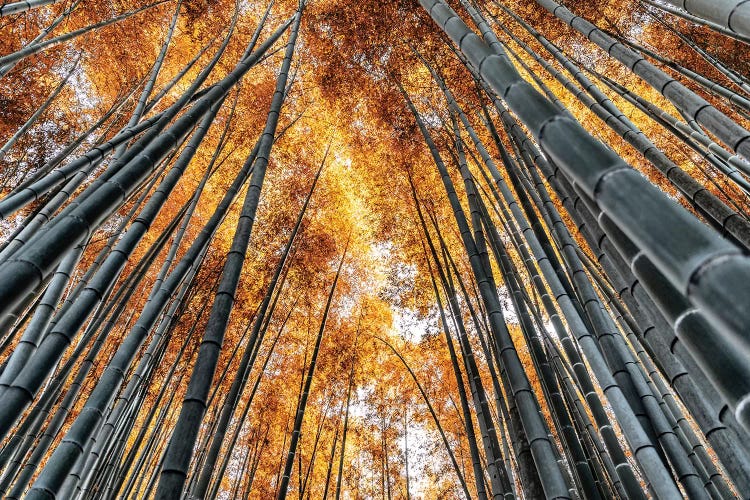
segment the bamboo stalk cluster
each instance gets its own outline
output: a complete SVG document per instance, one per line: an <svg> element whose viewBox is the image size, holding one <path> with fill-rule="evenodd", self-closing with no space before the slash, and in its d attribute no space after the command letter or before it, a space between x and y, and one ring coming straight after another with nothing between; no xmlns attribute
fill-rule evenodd
<svg viewBox="0 0 750 500"><path fill-rule="evenodd" d="M678 117L555 43L506 2L420 0L425 30L436 30L441 55L412 39L402 58L428 72L430 89L425 91L385 63L382 84L397 90L438 187L408 165L402 170L413 220L404 224L418 242L446 357L459 429L451 429L431 383L394 341L367 331L360 311L352 352L345 355L345 381L330 449L323 432L335 409L324 407L316 431L308 436L315 385L334 390L320 375L319 361L337 303L353 236L350 232L336 262L309 353L305 354L293 417L283 430L250 417L257 392L300 297L279 317L289 274L329 151L325 152L283 246L278 251L252 317L242 318L242 337L230 352L224 343L247 277L244 272L275 145L302 115L281 128L280 119L298 75L292 65L304 50L305 20L311 7L300 1L291 19L274 19L270 1L239 58L230 65L224 57L237 34L242 8L238 1L226 31L206 45L156 92L185 5L177 0L148 76L114 102L108 111L34 172L9 188L0 205L2 219L26 215L0 247L0 440L0 493L9 498L217 498L228 493L233 498L249 498L271 433L284 433L273 491L278 500L312 491L314 457L327 461L323 496L345 497L358 387L359 347L370 338L403 365L426 407L458 496L481 499L520 498L746 498L750 493L750 222L745 210L750 181L749 81L669 26L727 81L720 82L618 32L605 30L553 0L535 3L597 46L672 104ZM242 82L282 45L283 54L262 130L209 213L199 217L198 205L212 179L222 175ZM740 40L750 36L750 2L684 0L646 3ZM0 57L0 79L37 53L157 7L162 1L44 40L78 5L75 1L40 35L15 52ZM667 194L581 124L563 98L579 104L640 157L682 202ZM0 148L2 162L73 80L82 57L80 52L51 94ZM173 214L165 214L169 201L213 133L219 138L193 191ZM691 157L695 169L678 160L622 109L624 102L658 125ZM227 255L209 265L221 225L231 220ZM40 0L8 3L0 7L0 17L55 4ZM404 415L405 497L411 496L408 420ZM188 330L176 328L196 300L201 306ZM303 439L314 444L307 471L302 468ZM106 223L115 223L115 231L95 246L94 240ZM195 65L221 40L215 52L196 73ZM161 101L177 88L185 88L169 106ZM152 239L152 228L167 215L167 225ZM110 131L115 116L126 124ZM390 476L383 492L392 497Z"/></svg>

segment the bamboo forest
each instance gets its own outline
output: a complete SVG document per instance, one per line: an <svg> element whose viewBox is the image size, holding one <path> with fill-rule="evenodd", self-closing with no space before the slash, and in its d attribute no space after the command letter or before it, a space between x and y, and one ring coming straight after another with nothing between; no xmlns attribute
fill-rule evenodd
<svg viewBox="0 0 750 500"><path fill-rule="evenodd" d="M750 0L0 0L0 497L11 499L431 500L436 499L750 499Z"/></svg>

